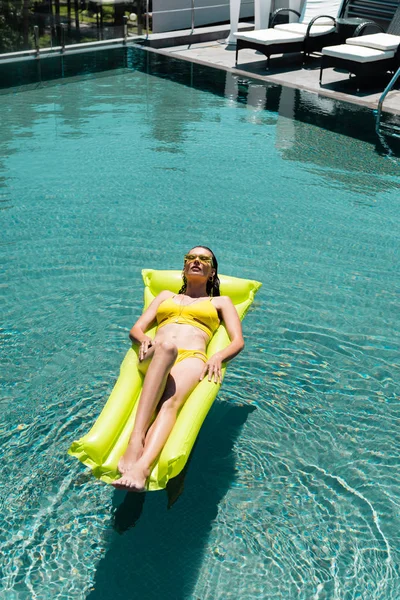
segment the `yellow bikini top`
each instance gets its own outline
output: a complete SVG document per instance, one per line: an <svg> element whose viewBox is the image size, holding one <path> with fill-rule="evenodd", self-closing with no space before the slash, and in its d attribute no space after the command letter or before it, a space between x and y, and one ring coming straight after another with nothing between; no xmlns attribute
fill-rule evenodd
<svg viewBox="0 0 400 600"><path fill-rule="evenodd" d="M206 333L211 338L220 324L218 313L210 298L205 300L198 301L188 305L177 304L172 297L165 300L159 305L156 316L159 328L171 323L184 324L191 325L200 329Z"/></svg>

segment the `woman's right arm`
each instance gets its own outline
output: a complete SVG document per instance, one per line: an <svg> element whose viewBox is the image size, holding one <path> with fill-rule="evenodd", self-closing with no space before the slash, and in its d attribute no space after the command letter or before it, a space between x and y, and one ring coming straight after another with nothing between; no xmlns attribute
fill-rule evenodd
<svg viewBox="0 0 400 600"><path fill-rule="evenodd" d="M159 305L165 300L173 295L172 291L166 290L158 295L151 303L149 306L142 314L130 330L129 334L130 340L134 343L140 344L146 341L152 342L151 338L144 333L146 332L156 319L156 316Z"/></svg>

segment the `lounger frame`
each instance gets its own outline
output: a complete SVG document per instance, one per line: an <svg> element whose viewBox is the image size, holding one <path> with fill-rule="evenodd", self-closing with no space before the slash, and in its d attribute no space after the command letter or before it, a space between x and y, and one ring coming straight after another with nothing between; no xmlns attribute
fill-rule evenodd
<svg viewBox="0 0 400 600"><path fill-rule="evenodd" d="M319 80L319 84L322 85L323 69L330 67L337 68L348 71L350 75L354 75L357 77L369 77L378 76L390 72L395 72L399 66L400 62L399 58L400 44L393 58L363 63L338 57L334 57L326 55L322 55Z"/></svg>
<svg viewBox="0 0 400 600"><path fill-rule="evenodd" d="M332 26L335 26L336 21L331 15L318 15L309 22L304 39L298 42L279 42L267 45L260 42L256 42L249 40L243 40L237 37L236 50L236 57L235 62L237 67L239 50L247 48L256 50L265 55L267 59L267 70L270 66L270 58L272 55L289 53L303 53L303 60L307 60L306 59L310 53L319 51L325 46L335 44L338 38L336 31L317 36L310 36L311 26L319 19L323 18L332 20ZM282 8L275 11L272 15L270 29L274 27L277 16L283 12L288 12L293 13L300 17L300 13L292 9L286 8Z"/></svg>
<svg viewBox="0 0 400 600"><path fill-rule="evenodd" d="M400 65L400 43L396 50L394 57L388 59L365 62L364 63L346 58L334 57L322 54L320 70L319 84L322 85L322 80L323 70L328 67L332 67L346 70L357 77L363 78L383 75L388 72L395 72ZM399 4L392 18L387 30L387 33L394 35L400 35L400 4ZM384 31L379 25L373 22L366 21L357 27L352 37L358 37L364 34L367 27L374 25L379 33Z"/></svg>

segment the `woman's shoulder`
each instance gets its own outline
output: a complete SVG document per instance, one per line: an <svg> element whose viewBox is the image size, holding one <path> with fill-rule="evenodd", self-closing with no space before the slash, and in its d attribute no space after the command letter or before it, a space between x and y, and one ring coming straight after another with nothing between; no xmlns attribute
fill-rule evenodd
<svg viewBox="0 0 400 600"><path fill-rule="evenodd" d="M222 309L227 306L232 306L232 301L230 297L228 296L216 296L212 298L212 302L214 306L218 309Z"/></svg>
<svg viewBox="0 0 400 600"><path fill-rule="evenodd" d="M164 290L160 292L157 297L171 297L177 295L176 293L170 290Z"/></svg>
<svg viewBox="0 0 400 600"><path fill-rule="evenodd" d="M164 301L175 296L176 294L170 290L163 290L155 297L154 301L158 304L159 304Z"/></svg>

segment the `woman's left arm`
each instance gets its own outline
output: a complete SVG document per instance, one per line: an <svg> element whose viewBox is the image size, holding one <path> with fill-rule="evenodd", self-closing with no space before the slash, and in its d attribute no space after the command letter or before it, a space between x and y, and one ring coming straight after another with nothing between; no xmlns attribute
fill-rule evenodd
<svg viewBox="0 0 400 600"><path fill-rule="evenodd" d="M241 321L233 304L229 297L220 297L216 306L219 309L230 339L230 343L227 347L211 356L205 365L200 380L204 378L208 371L208 380L217 383L222 381L221 373L222 363L232 359L244 348L244 341L242 331Z"/></svg>

